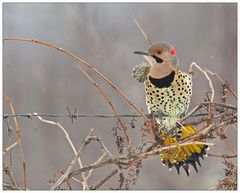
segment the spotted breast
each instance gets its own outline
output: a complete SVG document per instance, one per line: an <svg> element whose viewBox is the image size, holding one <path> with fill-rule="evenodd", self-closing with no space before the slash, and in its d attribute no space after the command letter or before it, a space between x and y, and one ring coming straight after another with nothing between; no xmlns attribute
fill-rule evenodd
<svg viewBox="0 0 240 193"><path fill-rule="evenodd" d="M149 113L153 113L154 115L158 116L157 120L159 124L161 124L168 129L171 129L180 118L184 115L188 108L190 102L190 98L192 93L192 79L190 75L179 70L174 71L165 77L160 79L156 79L151 77L152 76L147 76L145 83L144 81L145 86L146 96L146 102Z"/></svg>

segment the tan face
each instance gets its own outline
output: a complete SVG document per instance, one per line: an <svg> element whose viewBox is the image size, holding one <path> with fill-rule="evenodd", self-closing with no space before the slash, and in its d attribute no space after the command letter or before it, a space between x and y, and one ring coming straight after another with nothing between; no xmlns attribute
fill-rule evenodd
<svg viewBox="0 0 240 193"><path fill-rule="evenodd" d="M152 56L144 56L144 57L150 64L155 65L164 66L171 61L171 54L163 49L164 48L158 47L160 48L151 49L151 48L148 50L151 55Z"/></svg>
<svg viewBox="0 0 240 193"><path fill-rule="evenodd" d="M151 55L154 55L160 57L164 51L164 49L163 48L159 48L153 49L150 48L149 51Z"/></svg>

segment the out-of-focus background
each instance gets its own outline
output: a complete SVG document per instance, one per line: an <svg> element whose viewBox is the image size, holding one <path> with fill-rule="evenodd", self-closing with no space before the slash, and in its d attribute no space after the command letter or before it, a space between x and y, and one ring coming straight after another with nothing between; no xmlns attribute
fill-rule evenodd
<svg viewBox="0 0 240 193"><path fill-rule="evenodd" d="M132 54L136 50L144 50L149 47L133 20L137 19L152 41L166 41L174 45L183 70L187 70L192 61L196 61L202 66L216 72L229 82L232 88L236 91L237 83L237 4L231 3L216 4L158 3L60 3L3 3L3 37L19 37L39 40L56 44L89 62L96 67L114 83L140 108L146 112L143 86L135 81L131 75L133 66L144 61L143 57ZM71 109L78 108L78 113L95 114L113 114L109 106L99 94L93 85L79 72L75 65L75 61L58 51L34 44L12 41L3 41L3 92L13 100L17 113L47 113L62 114L67 113L66 106ZM22 138L27 164L27 173L30 189L50 189L49 181L57 170L66 168L72 159L73 154L62 133L55 127L41 122L37 119L19 118L19 122L22 129ZM209 157L203 162L198 174L193 169L188 178L182 169L180 176L174 169L170 172L162 164L158 156L148 158L144 161L135 188L140 190L175 189L206 189L224 176L223 164L221 159ZM102 138L113 153L117 155L112 128L117 123L117 119L85 118L79 118L73 125L70 119L64 118L50 118L51 120L58 121L67 129L77 149L91 128ZM114 90L103 82L92 70L86 69L89 74L102 86L120 113L130 114L134 112ZM193 78L193 100L195 104L201 102L209 89L207 81L200 73L196 72ZM18 148L12 150L11 169L19 185L23 183L22 170ZM83 158L84 165L95 161L101 152L98 148L90 148L94 145L86 149ZM15 132L8 133L6 122L3 123L3 148L14 142ZM140 144L141 134L138 126L129 130L135 145ZM89 182L93 184L106 175L110 170L98 169ZM231 126L228 130L228 139L236 149L236 130ZM229 153L225 146L220 143L217 148L212 148L209 152L222 153ZM116 176L100 189L106 189L117 184L117 176ZM216 95L220 95L221 87L219 83L215 82ZM10 164L9 154L4 156L3 160L6 165ZM8 105L3 101L4 113L10 113ZM77 189L81 186L74 181L72 187ZM143 120L139 118L136 124L140 126ZM123 119L127 125L130 119ZM230 99L230 103L235 105L235 101Z"/></svg>

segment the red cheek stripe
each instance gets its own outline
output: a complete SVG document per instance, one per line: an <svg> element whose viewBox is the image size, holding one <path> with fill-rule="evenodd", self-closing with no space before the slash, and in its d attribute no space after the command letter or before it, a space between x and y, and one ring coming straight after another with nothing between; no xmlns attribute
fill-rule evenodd
<svg viewBox="0 0 240 193"><path fill-rule="evenodd" d="M176 52L174 48L173 47L170 53L173 55L176 55Z"/></svg>

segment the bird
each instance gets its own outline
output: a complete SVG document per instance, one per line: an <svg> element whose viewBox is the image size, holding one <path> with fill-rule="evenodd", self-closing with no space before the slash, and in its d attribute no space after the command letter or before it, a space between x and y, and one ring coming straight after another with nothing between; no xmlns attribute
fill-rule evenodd
<svg viewBox="0 0 240 193"><path fill-rule="evenodd" d="M161 138L161 144L166 147L195 134L197 130L190 125L182 125L179 121L185 116L189 106L192 94L192 78L191 74L184 72L180 70L180 63L174 47L170 43L164 42L151 44L147 51L136 51L133 53L141 55L148 61L137 65L133 69L133 78L137 81L145 85L146 101L146 105L149 113L153 115L159 125L159 134ZM201 166L199 159L200 157L204 160L203 155L206 155L207 145L198 143L200 144L194 144L179 146L170 149L162 154L161 155L161 159L164 165L168 165L170 171L174 165L179 175L181 166L189 177L189 167L191 164L197 173L198 171L196 163ZM202 140L197 142L203 142Z"/></svg>

